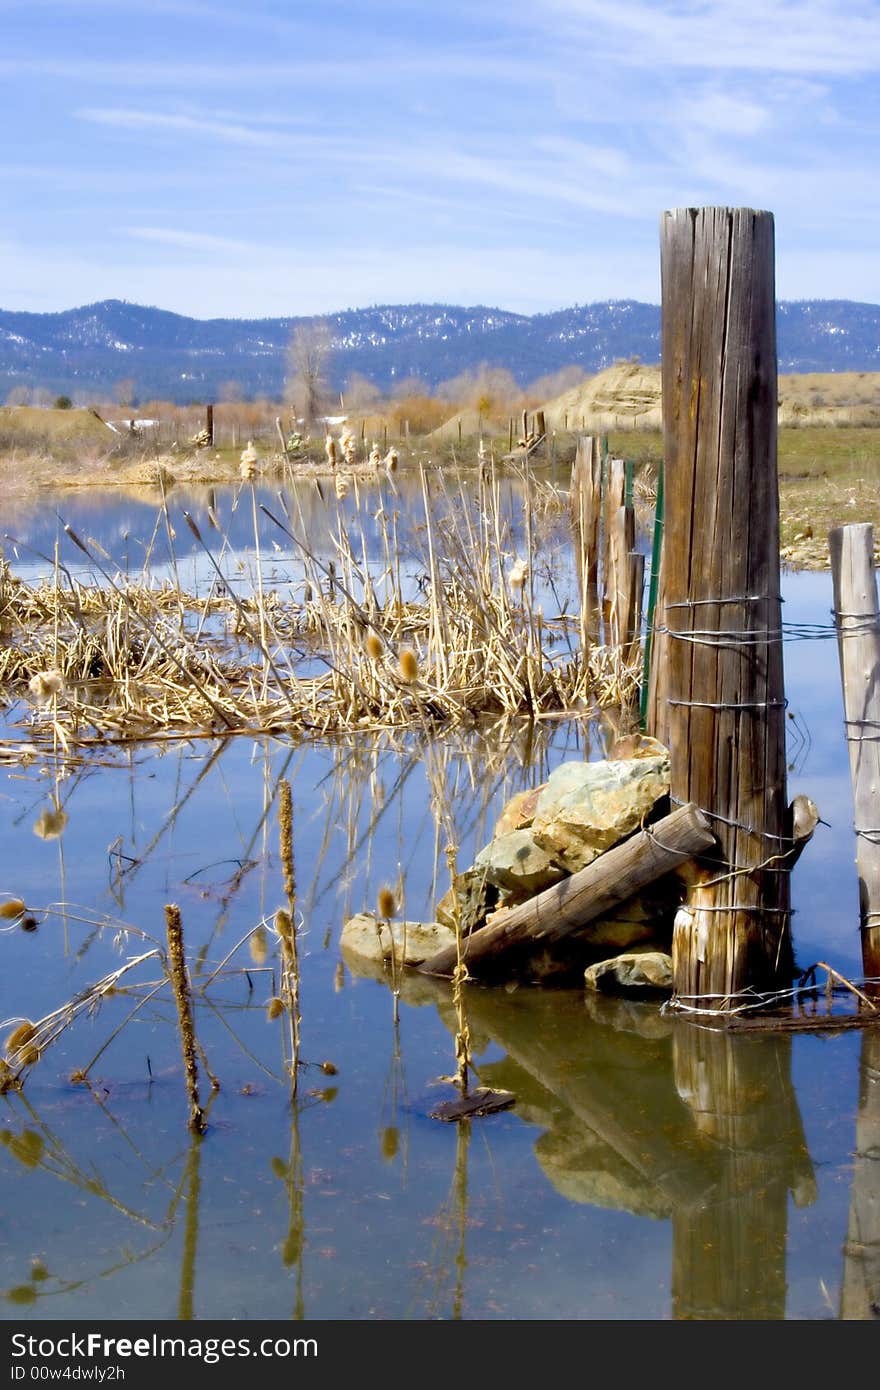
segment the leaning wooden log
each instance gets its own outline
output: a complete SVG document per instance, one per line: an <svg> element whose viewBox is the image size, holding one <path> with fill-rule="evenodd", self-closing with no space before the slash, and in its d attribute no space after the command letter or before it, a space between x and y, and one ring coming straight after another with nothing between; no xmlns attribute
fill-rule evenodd
<svg viewBox="0 0 880 1390"><path fill-rule="evenodd" d="M706 853L716 842L707 820L695 805L687 804L604 853L585 868L507 912L496 921L471 933L462 944L462 957L470 972L483 961L531 943L551 944L581 930L645 887L695 856ZM426 974L451 975L458 959L454 948L444 948L418 967Z"/></svg>

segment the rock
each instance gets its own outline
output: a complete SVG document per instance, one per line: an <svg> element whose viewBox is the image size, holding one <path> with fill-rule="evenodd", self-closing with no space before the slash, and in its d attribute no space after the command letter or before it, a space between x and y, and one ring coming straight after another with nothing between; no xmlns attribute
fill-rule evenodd
<svg viewBox="0 0 880 1390"><path fill-rule="evenodd" d="M341 948L346 959L353 958L374 962L391 961L392 943L396 963L414 966L420 964L438 951L455 944L455 932L435 921L430 923L378 920L373 913L363 912L347 920L343 926Z"/></svg>
<svg viewBox="0 0 880 1390"><path fill-rule="evenodd" d="M494 837L498 838L512 831L528 828L533 821L539 797L546 784L517 793L510 799L504 808L495 826Z"/></svg>
<svg viewBox="0 0 880 1390"><path fill-rule="evenodd" d="M485 924L487 916L498 904L498 888L488 880L485 870L472 867L456 876L454 891L451 886L437 904L435 910L438 923L452 930L454 939L455 925L455 895L458 897L462 934L466 935Z"/></svg>
<svg viewBox="0 0 880 1390"><path fill-rule="evenodd" d="M646 950L628 952L587 967L584 978L587 989L631 992L652 991L670 992L673 986L672 957L665 952Z"/></svg>
<svg viewBox="0 0 880 1390"><path fill-rule="evenodd" d="M545 850L570 873L578 871L639 827L649 815L659 799L669 792L669 756L665 748L660 755L593 762L572 762L561 764L551 775L538 800L531 832L537 845Z"/></svg>
<svg viewBox="0 0 880 1390"><path fill-rule="evenodd" d="M487 881L504 891L506 905L521 902L560 881L567 874L550 853L537 844L530 830L518 829L497 837L477 855L473 868L484 873Z"/></svg>
<svg viewBox="0 0 880 1390"><path fill-rule="evenodd" d="M616 738L608 752L608 760L624 760L657 756L661 757L668 756L668 751L662 743L652 737L639 733L631 733Z"/></svg>

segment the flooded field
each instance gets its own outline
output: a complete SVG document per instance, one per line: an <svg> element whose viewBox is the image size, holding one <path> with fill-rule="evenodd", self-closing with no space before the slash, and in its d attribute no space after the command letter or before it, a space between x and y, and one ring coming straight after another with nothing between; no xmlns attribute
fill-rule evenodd
<svg viewBox="0 0 880 1390"><path fill-rule="evenodd" d="M430 1117L455 1068L455 1018L448 981L409 974L402 983L397 1023L388 981L362 972L340 949L341 925L391 885L407 918L430 920L450 881L444 849L454 840L460 865L471 863L512 793L538 784L563 760L605 757L608 725L585 714L577 720L493 721L442 735L369 730L329 742L279 734L115 745L65 768L46 756L0 766L0 895L27 903L27 918L3 922L0 1017L46 1016L134 957L145 956L95 1008L82 1008L30 1073L23 1091L0 1097L0 1307L7 1319L438 1319L868 1318L877 1315L880 1029L811 1035L717 1034L643 1004L536 986L466 988L466 1006L479 1081L515 1093L512 1109L455 1126ZM850 785L828 574L784 575L790 794L809 793L825 819L793 872L794 944L799 968L821 959L852 978L861 973ZM226 584L253 587L254 525L249 500L221 494L168 500L174 559L155 502L77 496L7 519L3 550L15 573L31 581L61 562L82 578L91 567L62 530L66 521L108 569L178 576L182 589L210 587L217 577L181 515L185 507L222 556ZM219 1089L202 1082L206 1137L190 1137L173 998L150 951L164 940L164 905L179 904L190 962L197 1034ZM273 916L286 903L279 843L279 787L291 787L302 1031L296 1102L284 1071L284 1020L270 1017L280 966ZM536 593L550 615L572 605L574 588L563 545L565 511L548 509ZM260 536L266 579L285 593L308 581L297 554L261 513ZM417 593L423 581L417 507L402 491L390 500L400 514L403 589ZM339 500L308 494L301 513L312 551L328 560ZM523 545L514 485L505 488L511 561ZM8 709L0 740L27 736L27 707ZM383 567L380 529L365 538L365 564Z"/></svg>

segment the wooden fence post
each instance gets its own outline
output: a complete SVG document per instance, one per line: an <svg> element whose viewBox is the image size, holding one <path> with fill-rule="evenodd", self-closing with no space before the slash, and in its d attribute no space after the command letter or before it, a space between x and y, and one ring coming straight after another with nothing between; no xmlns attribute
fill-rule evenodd
<svg viewBox="0 0 880 1390"><path fill-rule="evenodd" d="M675 996L681 1005L700 995L700 1007L727 1008L732 995L748 986L769 991L790 981L792 970L788 852L792 845L787 812L776 445L777 403L773 216L753 209L701 208L669 210L661 218L662 340L665 526L647 718L648 731L670 746L672 804L693 802L706 812L719 841L719 858L696 873L686 906L677 914L673 945Z"/></svg>
<svg viewBox="0 0 880 1390"><path fill-rule="evenodd" d="M833 582L834 605L843 691L846 736L848 744L853 795L863 971L866 977L880 977L880 687L880 617L874 561L873 525L866 523L836 527L828 533Z"/></svg>
<svg viewBox="0 0 880 1390"><path fill-rule="evenodd" d="M580 596L581 642L585 661L589 646L598 634L598 592L599 534L601 507L601 461L599 439L582 435L578 440L571 478L569 500L576 566Z"/></svg>
<svg viewBox="0 0 880 1390"><path fill-rule="evenodd" d="M205 426L208 443L213 448L214 442L214 408L211 403L206 406L206 422Z"/></svg>

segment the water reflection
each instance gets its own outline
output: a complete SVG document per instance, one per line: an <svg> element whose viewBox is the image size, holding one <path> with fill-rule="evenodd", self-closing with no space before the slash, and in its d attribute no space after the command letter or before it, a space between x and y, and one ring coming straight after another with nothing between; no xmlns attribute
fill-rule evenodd
<svg viewBox="0 0 880 1390"><path fill-rule="evenodd" d="M189 1143L171 1007L156 998L127 1023L90 1072L90 1093L67 1079L104 1045L133 1002L120 994L58 1041L29 1078L24 1094L0 1100L0 1280L2 1316L50 1317L631 1317L871 1317L878 1307L878 1029L835 1039L710 1034L642 1007L567 992L468 988L468 1013L480 1081L515 1093L514 1110L458 1127L430 1121L435 1079L453 1069L455 1017L446 983L419 976L403 979L399 1029L385 981L354 975L338 953L343 918L374 905L380 884L403 882L406 916L430 917L449 882L443 849L453 833L462 863L471 862L512 793L543 780L560 760L604 754L602 729L511 722L441 743L373 735L318 747L277 739L209 741L138 747L58 777L42 761L1 769L0 892L24 899L38 926L3 934L3 1015L43 1015L136 949L120 930L157 931L165 902L179 901L192 957L199 1034L221 1083L205 1141ZM836 664L815 662L814 647L788 689L813 737L795 789L814 795L833 826L797 866L795 940L808 959L857 948L857 897L851 867L849 780L838 717ZM265 1017L271 977L278 964L272 917L284 900L275 815L281 779L293 788L302 960L303 1057L313 1068L329 1057L340 1067L332 1087L312 1070L291 1108L277 1029ZM221 978L201 989L236 942L245 942ZM52 839L34 833L34 826L60 811Z"/></svg>
<svg viewBox="0 0 880 1390"><path fill-rule="evenodd" d="M855 1158L852 1180L848 1229L844 1249L844 1264L839 1317L852 1320L877 1319L880 1315L880 1029L870 1028L862 1032L859 1077L859 1107L856 1125Z"/></svg>

